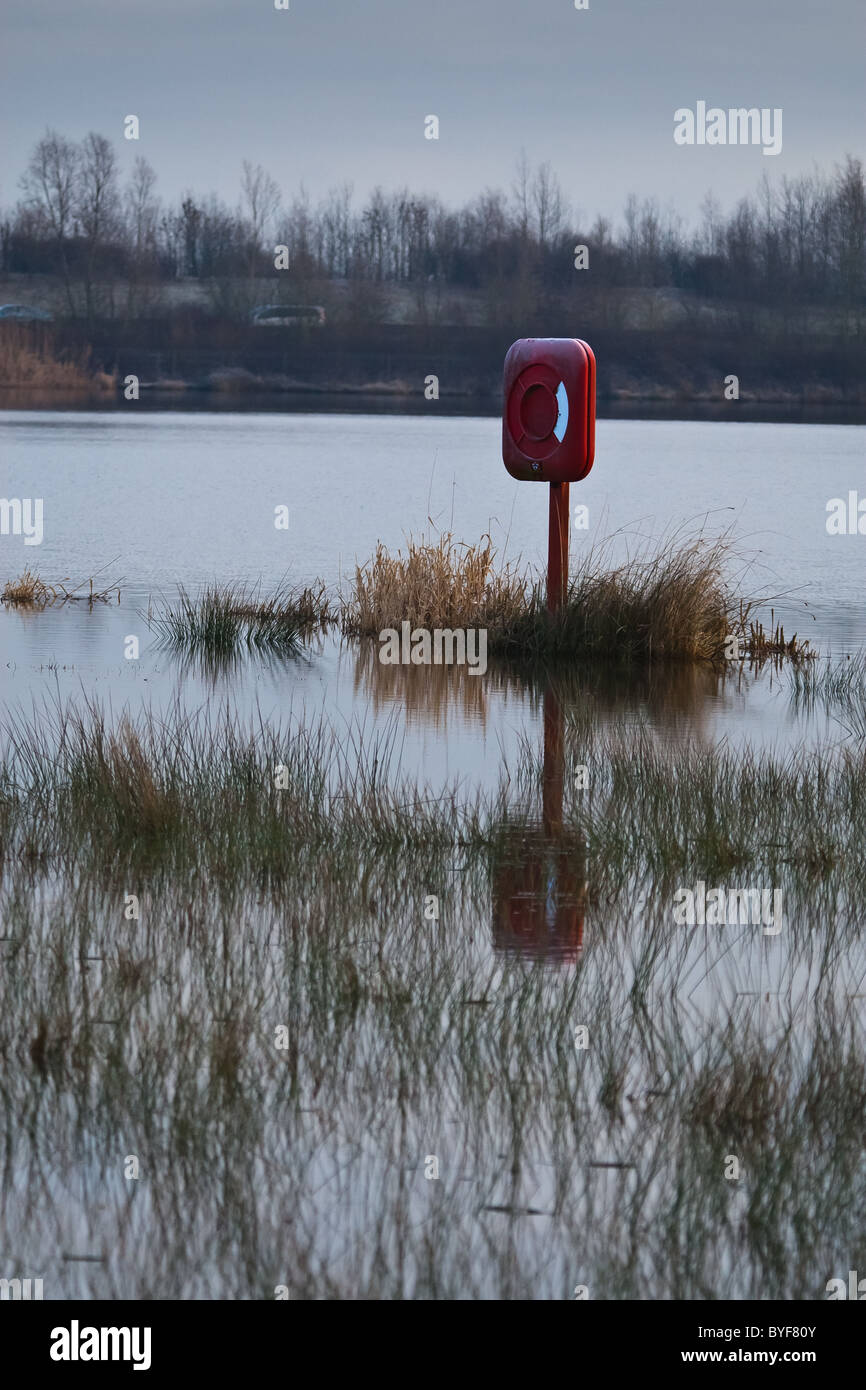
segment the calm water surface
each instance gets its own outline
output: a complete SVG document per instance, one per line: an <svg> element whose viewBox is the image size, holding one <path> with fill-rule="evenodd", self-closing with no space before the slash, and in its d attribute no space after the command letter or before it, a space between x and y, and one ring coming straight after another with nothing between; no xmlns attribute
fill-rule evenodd
<svg viewBox="0 0 866 1390"><path fill-rule="evenodd" d="M282 581L340 583L382 543L396 549L408 536L439 529L471 543L488 531L501 555L545 565L547 489L511 480L501 462L498 420L362 414L10 412L1 413L5 496L44 498L44 540L32 547L16 536L0 537L3 580L30 566L45 579L120 583L120 605L66 604L35 613L0 612L4 703L14 707L87 692L115 708L230 699L242 710L257 708L268 718L296 719L322 712L337 722L400 728L403 771L423 770L433 783L456 777L493 782L521 734L540 730L539 694L489 676L383 668L365 651L332 637L316 640L298 661L273 665L253 663L214 683L157 650L146 615L184 587L245 580L268 589ZM843 658L866 645L866 536L827 536L826 502L866 486L863 426L648 420L600 420L596 466L571 497L589 509L589 529L572 531L572 563L587 548L611 536L611 558L622 558L649 539L702 527L711 535L733 528L741 588L774 596L775 615L824 651ZM792 707L787 678L767 671L761 676L683 675L604 695L619 718L648 723L666 735L792 744L840 738L840 725L824 711L807 716ZM124 659L124 638L139 636L141 660ZM274 508L289 507L289 531L274 528Z"/></svg>
<svg viewBox="0 0 866 1390"><path fill-rule="evenodd" d="M448 1051L408 1111L393 1109L380 1014L352 1039L352 1066L327 1068L320 1114L305 1059L301 1107L285 1105L283 1066L270 1047L248 1054L256 1098L227 1161L238 1218L226 1235L223 1112L209 1105L194 1154L216 1142L221 1163L189 1165L176 1144L173 1092L208 1067L206 1049L220 1032L225 971L265 1032L287 1016L286 978L298 965L284 908L248 899L223 909L204 892L201 935L191 937L192 909L165 888L136 940L120 917L115 885L71 889L63 876L40 886L27 930L37 973L20 972L12 1035L20 1049L31 1035L42 971L73 945L83 986L68 985L75 1008L111 1024L118 952L157 952L159 964L132 1007L126 1091L106 1085L93 1109L59 1088L53 1110L40 1103L38 1142L27 1121L9 1139L2 1239L16 1270L45 1274L46 1297L260 1296L286 1277L287 1220L315 1266L357 1293L372 1248L396 1268L399 1240L430 1223L430 1186L420 1178L424 1153L445 1155L448 1222L430 1231L450 1245L442 1259L457 1291L499 1296L504 1278L490 1252L507 1248L537 1297L560 1297L582 1277L615 1297L635 1289L607 1265L625 1239L630 1175L593 1167L625 1153L654 1174L640 1208L648 1232L683 1176L640 1098L663 1095L655 1065L631 1058L622 1136L595 1107L603 1072L587 1071L584 1130L564 1161L545 1101L529 1112L519 1182L508 1146L514 1119L498 1091L478 1109L456 1103ZM147 615L178 592L211 583L343 582L377 547L439 528L471 543L488 531L502 554L545 564L547 489L513 482L501 466L496 419L347 414L1 413L4 496L44 498L44 543L0 536L0 582L32 567L48 582L120 584L120 603L68 603L33 612L0 608L0 721L69 700L94 699L113 710L225 707L288 725L322 716L339 728L393 739L395 768L431 785L496 786L524 738L540 746L545 692L498 673L381 666L374 646L322 635L290 662L253 661L214 679L158 650ZM571 495L589 508L589 530L572 532L573 556L610 535L612 559L679 528L735 532L742 590L773 594L777 617L838 659L866 646L866 536L827 536L826 501L866 487L863 426L602 420L594 471ZM518 956L555 963L545 982L553 1005L580 959L584 1001L606 1001L611 1019L628 1017L650 927L670 911L657 885L635 885L629 906L585 899L585 860L520 827L513 853L488 886L457 870L444 886L442 930L419 937L415 896L388 866L363 865L363 890L329 899L327 873L309 895L323 922L336 912L341 944L371 983L384 960L396 980L409 944L412 979L429 952L429 979L456 960L454 997L497 989L496 959ZM811 1001L828 957L836 962L841 1003L862 997L863 953L838 950L839 905L818 888L807 902L791 893L789 940L752 929L670 936L648 996L660 1026L673 998L684 1057L693 1056L730 1016L766 1040L796 1023L808 1059ZM660 737L789 747L836 742L848 736L832 710L797 707L786 671L760 674L662 671L600 689L586 676L604 719L653 729ZM714 1277L737 1297L759 1289L760 1260L731 1226L719 1236ZM802 1276L803 1252L791 1234L782 1292L796 1297L854 1261L840 1235ZM149 1156L134 1203L116 1158L130 1151ZM657 1287L660 1246L648 1242L636 1275L638 1290ZM139 1078L136 1049L167 1059L156 1081ZM542 1215L511 1224L507 1203L530 1204ZM102 1263L71 1263L63 1252L105 1251ZM573 1192L556 1222L550 1219L563 1183ZM289 532L273 527L276 506L289 506ZM28 1106L27 1066L10 1072ZM127 636L140 638L140 660L123 658ZM539 1097L549 1095L549 1076L534 1063ZM363 1087L368 1067L377 1080L372 1100ZM381 907L369 907L368 871ZM686 1289L704 1297L698 1271Z"/></svg>

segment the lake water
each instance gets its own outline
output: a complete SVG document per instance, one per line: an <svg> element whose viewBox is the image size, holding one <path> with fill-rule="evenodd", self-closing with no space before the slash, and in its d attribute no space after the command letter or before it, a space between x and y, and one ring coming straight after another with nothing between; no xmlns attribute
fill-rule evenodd
<svg viewBox="0 0 866 1390"><path fill-rule="evenodd" d="M364 650L331 637L314 640L302 659L278 665L251 663L228 679L209 681L156 650L146 613L184 588L245 580L268 589L282 581L340 583L383 542L393 550L411 536L443 529L470 543L489 531L500 554L545 566L548 490L512 480L501 463L498 419L351 414L47 412L2 412L3 495L44 499L44 539L28 547L21 536L0 536L3 582L30 566L46 581L120 585L120 604L63 604L38 612L0 611L4 700L10 706L87 693L116 707L222 699L282 720L322 712L339 724L388 725L400 731L404 771L423 770L433 783L460 777L494 782L514 740L541 727L539 692L465 673L383 668ZM866 497L866 432L861 425L621 420L599 421L595 467L585 482L571 487L571 503L588 507L588 530L572 529L572 559L609 536L612 560L674 531L734 532L741 589L771 596L787 633L796 631L838 659L866 645L866 535L828 536L826 502L858 488ZM840 737L840 727L827 712L807 715L792 706L787 678L766 670L760 677L683 674L619 693L619 714L668 734L792 744ZM141 660L124 659L124 638L139 636ZM275 529L274 508L289 507L289 530Z"/></svg>
<svg viewBox="0 0 866 1390"><path fill-rule="evenodd" d="M783 1080L766 1098L780 1137L766 1159L745 1130L749 1191L719 1226L705 1200L685 1227L681 1193L717 1193L696 1123L697 1066L727 1058L732 1020L749 1067L750 1047L786 1038L806 1070L826 1021L828 991L846 1027L863 989L862 901L844 897L859 869L784 880L790 933L673 931L667 883L624 882L617 893L587 894L588 852L552 832L518 824L490 876L422 850L408 871L384 855L331 873L326 858L314 855L295 900L246 891L239 900L197 875L143 878L141 924L121 915L128 882L60 865L34 877L30 859L10 852L1 937L9 1085L2 1245L21 1270L45 1274L46 1297L267 1297L287 1278L302 1296L426 1294L415 1265L435 1252L437 1292L464 1297L565 1297L580 1279L602 1297L817 1296L829 1271L856 1267L848 1236L856 1198L856 1115L814 1135L814 1079L802 1114L787 1097L783 1050L772 1055ZM86 698L120 711L223 708L285 725L324 719L365 745L381 734L396 752L387 770L469 790L496 786L524 741L539 750L552 694L501 672L381 666L374 645L319 635L293 660L253 660L214 678L158 649L147 614L179 592L211 583L343 582L376 548L440 529L470 543L489 531L502 556L546 563L547 489L514 482L502 467L497 419L366 414L2 412L3 496L44 499L43 543L0 536L0 583L31 567L47 582L120 587L120 602L55 604L37 612L0 606L1 721ZM589 509L589 529L572 531L572 557L609 536L612 561L674 531L734 532L742 591L772 595L776 616L838 660L866 647L866 536L828 536L826 502L866 486L861 425L603 419L594 470L570 495ZM849 737L834 708L797 704L786 669L760 673L665 669L600 687L598 672L574 673L615 727L649 727L660 739L822 747ZM296 1023L301 1055L297 1095L287 1092L287 1063L270 1039L288 1017ZM240 1037L235 1086L215 1087L222 1038ZM442 921L419 929L420 893L442 893ZM615 1064L622 1067L621 1114L600 1107ZM573 1023L586 1022L601 1045L575 1058ZM562 765L552 757L543 813L562 796ZM359 1024L344 983L349 964L361 982ZM141 1154L143 1182L130 1185L120 1163ZM442 1184L424 1179L428 1153L443 1156ZM369 1262L400 1271L398 1282L376 1284ZM65 1071L55 1086L34 1071L35 1059ZM544 963L543 1008L533 996L535 962ZM47 999L51 1047L36 1047ZM276 506L289 507L289 531L274 529ZM838 1157L815 1181L815 1153ZM140 660L123 657L129 635L140 638ZM396 1074L413 1078L408 1103ZM653 1029L633 1032L639 1011Z"/></svg>

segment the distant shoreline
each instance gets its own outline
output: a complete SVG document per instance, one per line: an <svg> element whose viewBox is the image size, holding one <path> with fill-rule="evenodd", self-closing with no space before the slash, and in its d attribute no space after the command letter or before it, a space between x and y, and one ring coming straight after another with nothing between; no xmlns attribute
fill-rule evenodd
<svg viewBox="0 0 866 1390"><path fill-rule="evenodd" d="M76 411L160 413L232 413L387 414L429 417L500 418L501 398L494 392L442 391L439 401L427 401L418 389L407 389L404 383L345 384L334 386L296 384L279 389L258 387L232 391L195 383L174 382L170 384L142 382L138 401L126 401L122 389L64 390L0 385L0 411ZM656 394L639 395L627 392L598 396L599 419L693 420L866 425L866 403L855 401L802 399L791 393L741 396L739 401L726 402L707 393L675 396L661 390Z"/></svg>

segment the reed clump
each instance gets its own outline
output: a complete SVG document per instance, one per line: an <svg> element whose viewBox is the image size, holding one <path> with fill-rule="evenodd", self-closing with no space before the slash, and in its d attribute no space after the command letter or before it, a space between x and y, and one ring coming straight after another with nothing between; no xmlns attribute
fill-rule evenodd
<svg viewBox="0 0 866 1390"><path fill-rule="evenodd" d="M543 585L536 584L524 609L515 622L488 636L492 647L517 660L545 661L590 658L625 664L660 660L722 664L729 635L742 634L752 606L738 599L726 578L732 551L726 538L709 541L700 536L685 543L676 535L656 545L648 544L620 564L609 564L609 542L589 551L578 563L569 584L566 602L557 613L548 613Z"/></svg>
<svg viewBox="0 0 866 1390"><path fill-rule="evenodd" d="M498 569L489 535L476 545L458 545L448 533L433 542L409 539L405 552L390 553L381 543L369 563L356 568L353 585L343 603L342 624L348 635L374 636L407 620L414 626L431 628L486 627L489 649L516 663L559 663L593 658L611 663L688 661L719 666L729 659L734 636L740 653L762 659L773 654L800 659L804 646L796 638L786 641L780 627L769 636L751 619L756 604L737 595L729 578L733 553L729 538L683 537L678 534L644 546L620 564L611 562L611 541L604 542L579 560L569 583L566 602L554 615L548 611L544 580L514 562Z"/></svg>
<svg viewBox="0 0 866 1390"><path fill-rule="evenodd" d="M15 606L39 609L55 603L76 602L84 601L90 603L99 602L108 603L116 593L119 602L120 592L117 582L103 588L94 588L94 578L90 578L86 592L77 592L84 587L84 581L73 589L67 588L68 578L48 585L34 572L27 569L17 579L7 581L0 597L0 602Z"/></svg>
<svg viewBox="0 0 866 1390"><path fill-rule="evenodd" d="M790 678L792 698L795 705L811 709L819 702L828 709L853 703L866 703L866 652L860 652L835 661L829 660L822 665L794 666Z"/></svg>
<svg viewBox="0 0 866 1390"><path fill-rule="evenodd" d="M51 331L13 323L4 323L0 332L0 387L35 388L47 388L59 390L92 391L115 390L117 383L116 375L94 370L91 362L90 349L84 349L74 354L58 351Z"/></svg>
<svg viewBox="0 0 866 1390"><path fill-rule="evenodd" d="M9 605L28 607L41 607L51 600L52 590L31 570L27 569L16 579L7 581L0 597L0 601Z"/></svg>
<svg viewBox="0 0 866 1390"><path fill-rule="evenodd" d="M352 636L375 636L387 628L399 629L402 622L409 620L413 626L435 628L473 627L502 628L516 621L527 605L528 581L512 564L496 570L494 566L496 553L489 535L472 545L456 543L449 532L432 541L408 539L406 551L391 554L380 541L374 555L364 566L357 566L351 589L342 599L341 623L345 634Z"/></svg>
<svg viewBox="0 0 866 1390"><path fill-rule="evenodd" d="M754 665L761 666L768 660L779 662L785 659L799 667L813 660L817 654L812 648L808 640L799 638L795 632L790 638L786 638L782 624L775 621L772 611L769 633L760 621L749 622L745 643L745 652L748 658Z"/></svg>
<svg viewBox="0 0 866 1390"><path fill-rule="evenodd" d="M244 650L286 655L295 654L305 636L330 621L330 608L324 585L320 583L299 590L282 586L270 596L263 596L259 591L233 585L213 585L197 598L181 590L177 601L164 607L150 622L161 645L172 650L214 659L231 658Z"/></svg>
<svg viewBox="0 0 866 1390"><path fill-rule="evenodd" d="M811 713L819 706L829 715L835 718L849 735L861 740L866 740L866 653L861 652L836 661L830 661L824 664L794 665L791 672L791 698L794 709Z"/></svg>

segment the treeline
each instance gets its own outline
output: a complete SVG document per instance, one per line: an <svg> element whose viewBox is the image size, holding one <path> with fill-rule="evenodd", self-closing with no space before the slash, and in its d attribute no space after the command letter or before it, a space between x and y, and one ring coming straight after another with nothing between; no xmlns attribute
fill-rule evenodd
<svg viewBox="0 0 866 1390"><path fill-rule="evenodd" d="M188 192L174 204L159 198L156 173L144 157L136 158L130 178L121 179L116 150L106 137L92 132L79 144L51 130L35 146L21 182L21 199L0 218L2 272L58 276L71 318L155 313L164 303L164 287L180 279L200 280L214 312L241 316L262 299L262 278L273 278L269 299L328 298L329 290L341 285L350 313L361 322L380 318L388 286L406 286L415 294L419 320L443 292L480 291L491 324L511 315L567 304L577 295L625 289L671 289L730 304L752 304L786 311L803 304L845 311L837 322L852 332L862 332L866 307L866 184L862 160L848 156L834 171L763 182L727 215L708 194L697 229L687 229L681 218L652 199L629 198L618 226L599 216L590 222L571 209L559 179L547 163L533 167L521 156L510 191L487 189L462 208L449 208L434 196L377 188L359 205L349 185L334 189L315 205L303 189L287 195L261 166L243 162L237 205ZM275 270L275 246L288 247L289 271ZM578 246L587 247L588 273L574 268Z"/></svg>

